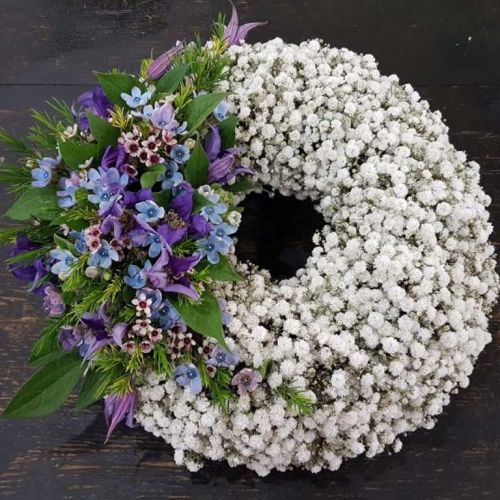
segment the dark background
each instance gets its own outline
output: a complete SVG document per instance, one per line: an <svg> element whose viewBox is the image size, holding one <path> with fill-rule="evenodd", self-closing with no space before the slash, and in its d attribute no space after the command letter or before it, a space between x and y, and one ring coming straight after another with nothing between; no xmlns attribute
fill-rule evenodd
<svg viewBox="0 0 500 500"><path fill-rule="evenodd" d="M224 464L211 464L194 475L175 465L171 448L139 429L120 428L109 445L104 446L105 426L100 404L79 413L68 407L48 418L30 421L0 421L0 494L22 499L69 498L188 498L303 499L310 498L417 499L500 498L500 420L499 315L490 323L494 340L480 357L469 388L457 394L432 431L418 431L405 438L403 450L397 455L384 454L373 459L360 458L346 462L338 472L314 474L300 472L274 473L263 479L243 468L231 469ZM268 20L270 24L250 34L249 41L265 40L276 36L295 42L317 36L332 44L376 55L383 73L397 73L403 82L411 82L435 109L440 109L449 124L453 143L481 164L483 187L492 198L491 217L496 226L492 241L500 242L500 0L252 0L235 2L243 21ZM0 124L12 132L24 133L28 125L28 110L52 96L69 100L93 84L92 70L121 69L136 71L139 60L154 48L156 55L179 38L188 37L194 30L206 35L209 23L219 10L230 10L224 0L0 0ZM38 335L43 317L39 303L2 269L0 287L0 408L4 406L31 370L25 366L29 348ZM247 231L239 253L258 260L289 252L275 243L266 247L257 234L269 234L271 222L259 232L258 216L268 202L255 200L248 224L256 230ZM306 248L297 234L280 235L289 247ZM1 196L0 209L4 213L11 199ZM277 201L275 213L288 209L285 202Z"/></svg>

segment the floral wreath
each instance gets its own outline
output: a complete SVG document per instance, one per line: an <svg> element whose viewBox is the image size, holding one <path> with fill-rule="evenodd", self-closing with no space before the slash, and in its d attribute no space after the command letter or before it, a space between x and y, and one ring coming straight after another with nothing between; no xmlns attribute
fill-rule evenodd
<svg viewBox="0 0 500 500"><path fill-rule="evenodd" d="M109 438L119 422L138 423L174 446L176 461L195 471L205 458L243 464L264 475L274 468L337 469L344 458L401 449L398 435L432 424L457 387L466 387L475 359L490 340L486 320L498 291L486 206L491 202L479 187L479 167L450 145L446 126L409 85L400 86L396 77L382 77L372 56L331 48L315 40L297 46L278 39L255 45L240 44L257 22L240 26L235 8L227 25L219 15L209 42L179 43L156 59L142 61L139 77L117 71L96 74L99 85L68 106L57 99L48 103L57 116L34 111L28 144L0 130L0 140L23 158L17 165L2 164L0 179L17 198L7 213L16 225L0 230L0 240L12 246L7 263L14 276L30 283L30 291L42 296L49 320L31 353L30 364L40 368L20 389L4 411L4 416L21 418L43 416L57 410L79 384L78 409L103 398ZM235 260L234 247L245 192L263 188L314 201L326 224L314 237L315 249L304 267L293 278L276 283L266 271Z"/></svg>

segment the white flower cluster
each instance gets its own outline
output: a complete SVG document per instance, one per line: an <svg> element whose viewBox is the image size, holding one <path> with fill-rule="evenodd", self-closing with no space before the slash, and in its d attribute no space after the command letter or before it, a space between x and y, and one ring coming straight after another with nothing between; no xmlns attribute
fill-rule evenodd
<svg viewBox="0 0 500 500"><path fill-rule="evenodd" d="M277 39L265 43L232 48L235 64L227 86L242 123L238 133L240 143L248 145L246 164L255 169L259 180L286 195L312 199L325 219L325 228L313 238L317 248L294 278L274 283L266 272L241 263L239 270L249 278L245 282L220 289L234 318L227 331L229 347L240 354L246 365L257 367L270 358L275 362L265 384L234 403L229 414L224 415L203 396L194 396L174 383L151 377L143 388L137 417L146 430L162 437L175 448L175 460L195 470L204 458L227 461L232 466L244 464L261 475L295 466L315 471L338 468L344 458L365 454L371 457L389 447L396 451L402 448L398 436L421 427L430 428L454 391L467 386L476 358L490 340L487 316L496 300L498 280L494 270L493 247L487 243L491 231L486 208L490 201L479 186L479 167L451 145L439 112L432 112L410 85L400 85L396 76L381 76L373 57L325 46L315 40L296 46ZM317 399L313 413L305 417L286 407L285 401L273 391L283 383L306 389Z"/></svg>

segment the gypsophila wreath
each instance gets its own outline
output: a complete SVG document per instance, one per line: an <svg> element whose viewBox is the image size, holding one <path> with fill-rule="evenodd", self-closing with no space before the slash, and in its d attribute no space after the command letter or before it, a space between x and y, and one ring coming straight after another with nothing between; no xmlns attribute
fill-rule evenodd
<svg viewBox="0 0 500 500"><path fill-rule="evenodd" d="M430 428L454 391L467 385L477 356L490 340L487 317L499 291L486 208L490 201L479 186L479 166L450 145L447 127L409 85L400 85L396 76L380 76L374 57L328 47L315 39L297 46L278 39L254 46L242 43L248 31L261 23L239 26L235 8L228 24L219 16L210 42L181 43L154 60L143 60L139 77L115 71L96 74L99 86L79 97L70 108L56 99L49 103L59 118L35 111L29 138L34 148L2 131L0 140L23 157L20 165L3 165L0 179L18 198L7 214L17 224L0 232L2 242L14 245L7 263L15 276L30 283L30 290L42 296L50 320L34 347L30 363L41 368L21 388L3 413L10 417L44 416L60 407L82 378L77 407L84 407L103 397L110 434L120 421L136 422L174 446L176 462L196 471L205 458L245 465L262 475L294 466L314 471L338 468L344 458L401 448L398 436L421 427ZM315 247L304 268L293 278L277 282L266 271L235 260L234 238L241 219L240 203L246 192L264 187L301 199L309 198L326 221L323 229L314 236Z"/></svg>

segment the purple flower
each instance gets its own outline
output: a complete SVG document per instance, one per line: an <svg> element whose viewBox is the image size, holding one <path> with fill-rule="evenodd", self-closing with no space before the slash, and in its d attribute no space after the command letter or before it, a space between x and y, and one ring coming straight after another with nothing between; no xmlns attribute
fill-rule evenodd
<svg viewBox="0 0 500 500"><path fill-rule="evenodd" d="M88 195L88 200L92 203L98 204L100 209L104 211L112 207L128 184L129 178L127 174L122 174L115 168L107 168L100 167L97 169L90 169L88 173L88 181L82 186L86 189L94 193Z"/></svg>
<svg viewBox="0 0 500 500"><path fill-rule="evenodd" d="M56 317L61 315L66 311L66 306L63 301L61 293L52 285L50 283L44 290L45 298L44 296L43 306L49 317Z"/></svg>
<svg viewBox="0 0 500 500"><path fill-rule="evenodd" d="M230 46L233 45L238 44L243 41L249 32L253 29L261 25L265 25L267 22L257 22L249 23L239 26L239 22L237 12L233 4L232 7L232 15L230 20L228 24L225 28L223 36Z"/></svg>
<svg viewBox="0 0 500 500"><path fill-rule="evenodd" d="M207 362L207 364L217 367L229 367L234 366L238 364L240 359L238 354L228 352L223 347L216 346L211 350L210 358Z"/></svg>
<svg viewBox="0 0 500 500"><path fill-rule="evenodd" d="M85 112L90 112L102 118L109 118L109 111L113 109L113 105L109 99L106 96L100 86L96 86L93 91L88 91L79 96L72 106L72 111L80 127L84 130L89 130L89 122Z"/></svg>
<svg viewBox="0 0 500 500"><path fill-rule="evenodd" d="M74 327L72 326L64 326L60 328L59 337L59 341L64 349L69 351L74 349L82 343L83 336L83 332L79 326Z"/></svg>
<svg viewBox="0 0 500 500"><path fill-rule="evenodd" d="M231 382L233 386L237 386L238 392L240 396L243 396L250 392L254 391L262 380L262 376L258 371L248 368L244 368L234 376Z"/></svg>
<svg viewBox="0 0 500 500"><path fill-rule="evenodd" d="M47 274L47 267L41 259L37 258L31 265L14 264L8 266L8 268L16 278L23 281L30 282L33 284L31 290L34 293L39 294L43 294L43 286L36 288L36 284ZM19 255L25 252L40 248L39 244L32 241L23 234L18 234L15 246L9 249L8 254L10 257Z"/></svg>
<svg viewBox="0 0 500 500"><path fill-rule="evenodd" d="M119 144L117 147L109 146L105 149L103 156L101 160L101 166L105 169L112 167L119 169L123 166L126 160L127 156L124 148L122 144Z"/></svg>
<svg viewBox="0 0 500 500"><path fill-rule="evenodd" d="M32 175L33 179L32 186L41 188L47 186L50 182L52 178L52 169L56 167L59 163L59 160L45 157L38 161L38 167L32 170Z"/></svg>
<svg viewBox="0 0 500 500"><path fill-rule="evenodd" d="M176 212L180 216L183 221L188 221L191 215L193 206L193 196L194 190L191 184L184 181L175 187L174 191L174 195L175 195L170 204L170 208Z"/></svg>
<svg viewBox="0 0 500 500"><path fill-rule="evenodd" d="M175 113L173 108L171 104L167 102L160 106L155 108L152 113L151 118L151 122L156 128L168 131L176 130L178 123L175 119Z"/></svg>
<svg viewBox="0 0 500 500"><path fill-rule="evenodd" d="M107 427L108 425L108 431L106 437L106 442L108 441L112 433L116 427L121 421L125 420L127 426L133 427L133 420L137 397L136 393L133 391L123 395L117 394L112 394L105 397L105 407L104 411Z"/></svg>
<svg viewBox="0 0 500 500"><path fill-rule="evenodd" d="M194 394L199 394L202 390L202 384L200 374L198 369L195 365L191 364L184 364L177 367L174 371L174 376L178 384L182 386L188 386Z"/></svg>
<svg viewBox="0 0 500 500"><path fill-rule="evenodd" d="M175 57L183 50L183 46L181 42L177 42L175 46L162 54L152 62L149 66L147 70L148 76L151 80L157 80L165 73L172 63Z"/></svg>

